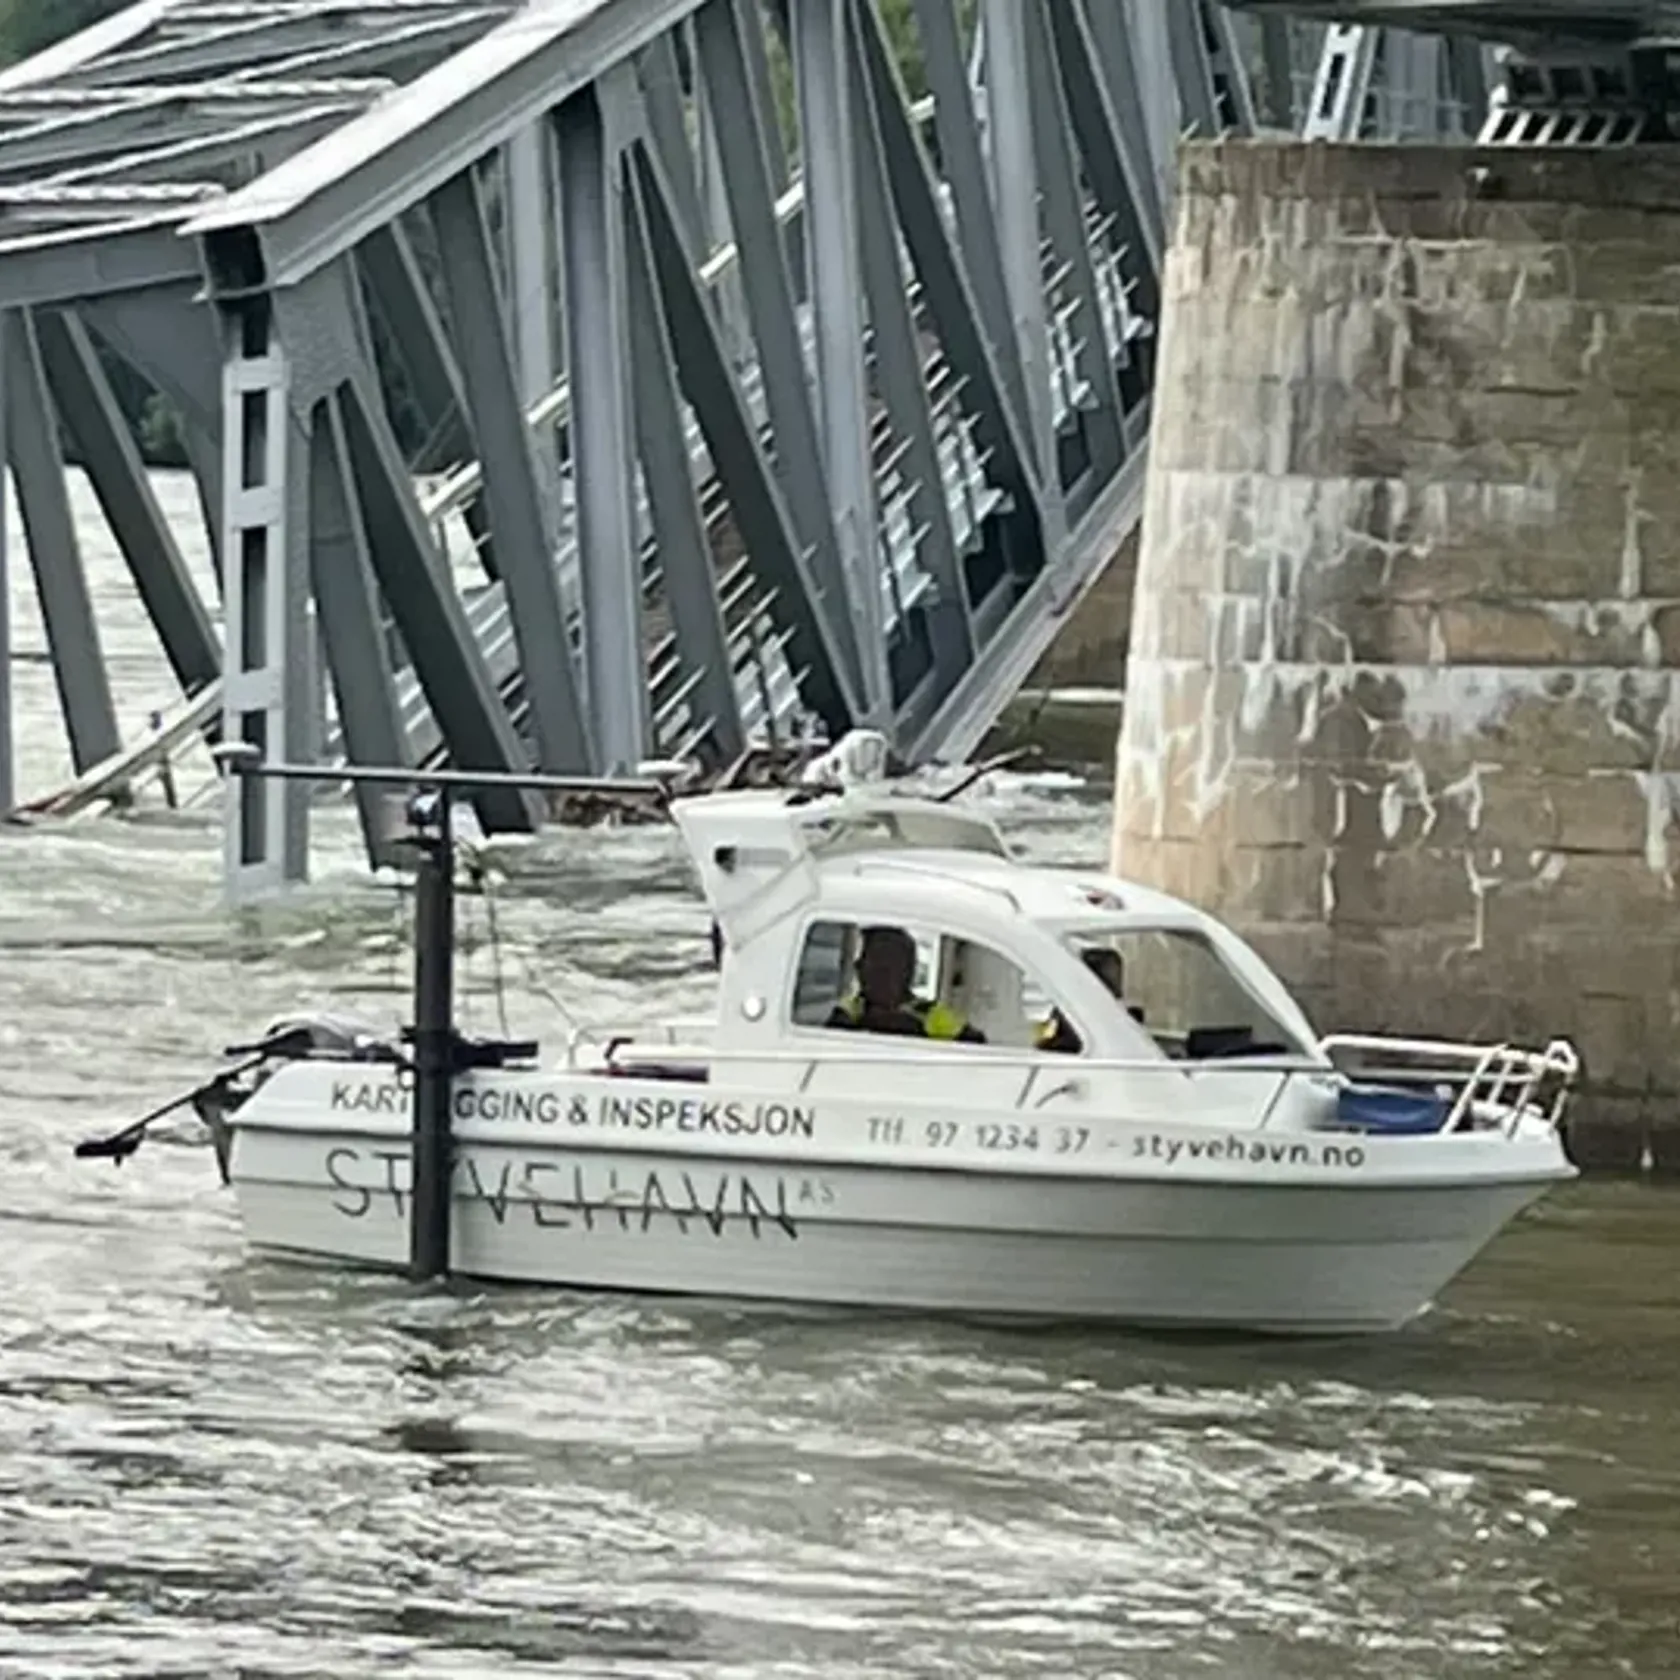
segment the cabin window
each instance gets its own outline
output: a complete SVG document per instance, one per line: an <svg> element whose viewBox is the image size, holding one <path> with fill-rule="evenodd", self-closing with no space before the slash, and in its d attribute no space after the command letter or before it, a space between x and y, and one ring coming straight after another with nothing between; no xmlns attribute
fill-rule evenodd
<svg viewBox="0 0 1680 1680"><path fill-rule="evenodd" d="M1071 940L1080 957L1170 1057L1201 1061L1243 1055L1296 1053L1302 1049L1294 1034L1281 1024L1237 976L1210 943L1198 933L1174 928L1105 933Z"/></svg>
<svg viewBox="0 0 1680 1680"><path fill-rule="evenodd" d="M796 1026L1019 1047L1031 1046L1041 1023L1027 1012L1032 989L1019 965L992 947L943 932L905 926L897 930L908 941L909 990L899 1003L883 995L866 1008L857 970L866 928L860 923L823 921L812 924L804 938L794 985L792 1020Z"/></svg>
<svg viewBox="0 0 1680 1680"><path fill-rule="evenodd" d="M796 1025L821 1026L844 994L852 962L852 929L846 924L834 922L817 922L807 932L796 980L793 1015Z"/></svg>

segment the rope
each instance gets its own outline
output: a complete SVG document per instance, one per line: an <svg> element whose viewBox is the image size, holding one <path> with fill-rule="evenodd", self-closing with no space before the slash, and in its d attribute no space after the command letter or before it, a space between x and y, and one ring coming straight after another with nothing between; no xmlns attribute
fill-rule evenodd
<svg viewBox="0 0 1680 1680"><path fill-rule="evenodd" d="M396 902L395 937L389 949L388 974L388 989L394 993L402 988L401 960L408 946L408 930L411 925L411 913L408 905L406 878L399 872L396 878Z"/></svg>

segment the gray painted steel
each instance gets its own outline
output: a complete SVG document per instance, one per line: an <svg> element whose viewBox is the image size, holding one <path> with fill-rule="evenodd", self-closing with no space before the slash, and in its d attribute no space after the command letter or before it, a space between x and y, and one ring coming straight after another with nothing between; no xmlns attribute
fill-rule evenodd
<svg viewBox="0 0 1680 1680"><path fill-rule="evenodd" d="M1671 0L1231 0L1232 10L1297 16L1366 27L1433 33L1446 30L1525 47L1565 48L1573 46L1627 45L1644 39L1656 44L1680 35L1680 7Z"/></svg>
<svg viewBox="0 0 1680 1680"><path fill-rule="evenodd" d="M570 431L583 610L583 644L594 767L627 776L648 752L640 579L632 511L632 450L624 385L627 369L623 300L622 165L616 153L613 114L622 104L622 76L619 89L587 87L558 107L553 119L559 143L561 240L567 298L567 349L572 419Z"/></svg>
<svg viewBox="0 0 1680 1680"><path fill-rule="evenodd" d="M475 172L469 165L442 185L430 201L466 407L483 470L489 529L512 602L515 629L531 705L539 768L548 774L578 773L593 768L566 636L553 558L557 537L544 517L530 436L524 422L515 369L487 241Z"/></svg>
<svg viewBox="0 0 1680 1680"><path fill-rule="evenodd" d="M871 454L871 437L864 381L862 279L858 261L849 73L848 0L794 0L790 20L805 193L807 291L815 327L815 380L825 483L842 590L855 631L856 720L874 726L889 725L892 711Z"/></svg>
<svg viewBox="0 0 1680 1680"><path fill-rule="evenodd" d="M32 312L45 373L62 423L76 445L109 526L131 568L141 598L162 641L167 658L184 693L193 695L220 676L221 650L217 636L161 510L88 331L75 312Z"/></svg>
<svg viewBox="0 0 1680 1680"><path fill-rule="evenodd" d="M695 650L697 708L708 720L706 757L715 767L733 761L748 745L714 575L714 563L680 420L669 330L660 296L638 181L633 175L626 180L623 201L625 218L626 308L632 380L632 409L652 522L677 644Z"/></svg>
<svg viewBox="0 0 1680 1680"><path fill-rule="evenodd" d="M55 409L48 389L36 326L28 311L11 311L4 317L5 403L8 452L43 623L74 766L78 774L122 749L115 710L69 502Z"/></svg>
<svg viewBox="0 0 1680 1680"><path fill-rule="evenodd" d="M331 680L352 763L400 766L414 762L408 733L398 711L366 529L339 396L322 397L308 417L309 564L316 605ZM357 787L360 820L371 859L377 863L395 862L389 823L374 789Z"/></svg>
<svg viewBox="0 0 1680 1680"><path fill-rule="evenodd" d="M741 0L722 0L701 10L694 27L696 50L708 87L739 89L735 120L717 125L712 136L737 245L742 293L756 332L757 363L773 435L778 475L798 548L808 557L810 614L823 625L823 638L834 646L849 713L859 709L863 692L862 658L823 469L822 451L796 311L794 285L776 229L765 128L776 116L760 107L746 67L744 36L755 20Z"/></svg>

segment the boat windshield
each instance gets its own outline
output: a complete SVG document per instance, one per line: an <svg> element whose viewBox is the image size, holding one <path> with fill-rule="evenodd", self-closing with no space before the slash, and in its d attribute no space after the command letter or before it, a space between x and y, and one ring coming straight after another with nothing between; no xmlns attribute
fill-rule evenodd
<svg viewBox="0 0 1680 1680"><path fill-rule="evenodd" d="M1310 1049L1266 1007L1204 935L1190 929L1162 928L1075 932L1066 942L1170 1058L1204 1060L1242 1056L1306 1054Z"/></svg>

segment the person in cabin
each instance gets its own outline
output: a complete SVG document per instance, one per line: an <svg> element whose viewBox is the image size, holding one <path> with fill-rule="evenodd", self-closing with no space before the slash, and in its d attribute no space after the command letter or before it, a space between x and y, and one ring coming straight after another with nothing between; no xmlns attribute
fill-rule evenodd
<svg viewBox="0 0 1680 1680"><path fill-rule="evenodd" d="M824 1024L833 1028L970 1043L986 1043L982 1034L970 1027L960 1013L937 1001L924 1001L912 995L917 952L914 940L904 928L893 926L875 926L865 929L855 966L855 989L837 1004Z"/></svg>
<svg viewBox="0 0 1680 1680"><path fill-rule="evenodd" d="M1108 946L1097 945L1084 948L1080 957L1085 965L1103 984L1116 1000L1124 1004L1124 961L1116 951ZM1041 1050L1064 1053L1078 1053L1083 1044L1072 1025L1058 1009L1053 1009L1049 1017L1040 1024L1035 1039L1035 1047ZM1142 1010L1132 1008L1133 1017L1142 1021Z"/></svg>

